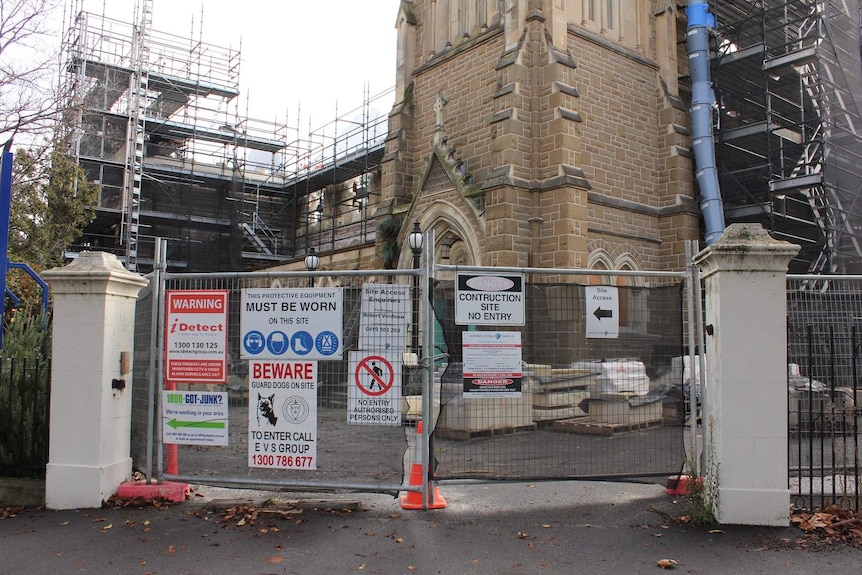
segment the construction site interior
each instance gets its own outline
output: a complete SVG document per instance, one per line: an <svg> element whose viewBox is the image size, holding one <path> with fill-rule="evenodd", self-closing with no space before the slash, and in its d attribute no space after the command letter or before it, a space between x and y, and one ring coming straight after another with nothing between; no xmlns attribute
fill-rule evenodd
<svg viewBox="0 0 862 575"><path fill-rule="evenodd" d="M69 24L64 40L65 74L73 94L69 110L74 116L69 146L90 179L102 187L96 218L69 255L86 248L113 252L133 271L151 270L156 237L168 239L168 269L176 271L240 271L300 260L313 248L318 254L374 244L381 195L380 172L388 129L388 111L400 93L363 94L363 104L323 126L307 131L256 120L240 109L239 51L151 30L152 0L143 3L138 22L126 23L80 11ZM717 20L712 48L712 68L717 107L714 132L720 185L726 222L761 222L774 237L802 245L791 272L862 272L862 157L860 110L862 89L858 3L833 0L725 0L708 3ZM680 86L688 83L687 62L680 58ZM678 40L684 51L684 28Z"/></svg>

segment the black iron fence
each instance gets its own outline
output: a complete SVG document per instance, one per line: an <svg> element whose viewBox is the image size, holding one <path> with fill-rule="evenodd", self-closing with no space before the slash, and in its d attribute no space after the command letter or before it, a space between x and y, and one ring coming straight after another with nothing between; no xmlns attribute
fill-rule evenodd
<svg viewBox="0 0 862 575"><path fill-rule="evenodd" d="M860 427L862 392L859 381L862 310L862 277L807 278L794 276L788 280L788 372L789 484L796 507L813 508L833 504L856 510L860 509L862 431Z"/></svg>
<svg viewBox="0 0 862 575"><path fill-rule="evenodd" d="M0 477L40 478L44 477L48 458L50 375L50 366L47 360L20 360L13 358L1 358L0 363Z"/></svg>

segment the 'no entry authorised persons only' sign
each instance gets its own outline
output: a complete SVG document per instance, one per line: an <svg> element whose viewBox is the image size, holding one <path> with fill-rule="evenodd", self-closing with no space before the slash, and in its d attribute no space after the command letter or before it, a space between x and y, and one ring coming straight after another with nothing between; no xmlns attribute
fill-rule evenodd
<svg viewBox="0 0 862 575"><path fill-rule="evenodd" d="M349 353L348 369L352 376L348 390L348 424L383 425L401 425L401 407L402 403L401 388L401 365L400 354L359 351Z"/></svg>

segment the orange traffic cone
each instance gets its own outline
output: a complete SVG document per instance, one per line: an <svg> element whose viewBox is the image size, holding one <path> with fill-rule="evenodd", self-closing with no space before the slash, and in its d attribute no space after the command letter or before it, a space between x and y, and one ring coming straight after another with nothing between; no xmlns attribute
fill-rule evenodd
<svg viewBox="0 0 862 575"><path fill-rule="evenodd" d="M445 500L439 493L438 487L431 482L430 486L432 495L431 501L427 502L423 502L423 493L419 491L409 491L399 499L402 509L409 510L436 509L446 508L447 504ZM413 461L412 460L409 482L409 486L422 486L425 475L425 471L421 462L422 458L421 442L423 430L423 424L421 420L417 424L417 439L415 443Z"/></svg>

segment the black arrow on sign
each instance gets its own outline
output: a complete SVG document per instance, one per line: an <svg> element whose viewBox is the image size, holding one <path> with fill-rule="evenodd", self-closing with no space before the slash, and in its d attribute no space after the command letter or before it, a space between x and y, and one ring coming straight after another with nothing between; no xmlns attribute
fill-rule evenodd
<svg viewBox="0 0 862 575"><path fill-rule="evenodd" d="M599 306L594 313L595 317L600 320L603 318L612 318L613 314L612 310L604 310Z"/></svg>

